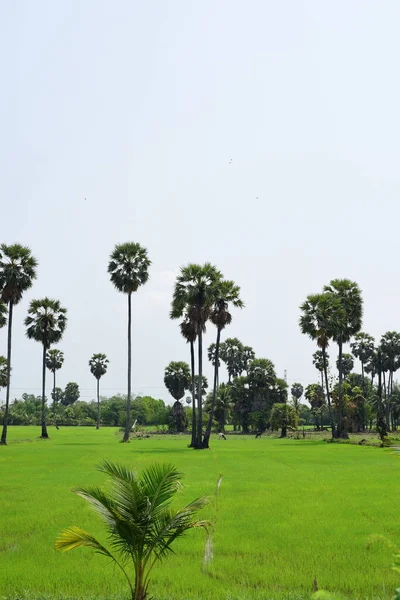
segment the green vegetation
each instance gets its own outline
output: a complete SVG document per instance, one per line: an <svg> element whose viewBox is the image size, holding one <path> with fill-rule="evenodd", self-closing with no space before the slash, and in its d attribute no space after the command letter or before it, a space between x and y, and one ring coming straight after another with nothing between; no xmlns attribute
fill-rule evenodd
<svg viewBox="0 0 400 600"><path fill-rule="evenodd" d="M400 454L376 448L289 439L272 439L230 435L227 441L214 441L209 452L192 453L182 436L155 436L125 444L115 443L123 435L110 428L62 428L47 441L39 440L37 427L12 427L6 458L1 456L1 478L0 513L2 517L0 591L7 598L127 599L126 582L123 575L103 558L84 550L64 555L53 550L55 540L62 529L74 523L93 533L102 543L107 544L102 525L95 514L69 490L78 487L104 486L104 476L93 467L106 458L136 471L152 465L155 461L172 462L183 475L184 487L175 508L205 494L215 498L204 510L204 518L213 522L212 559L203 566L204 536L191 533L176 542L176 554L153 572L151 594L155 600L190 600L310 598L315 576L320 588L355 598L390 599L398 585L398 576L391 568L393 549L381 544L369 544L370 535L383 535L397 548L400 537L398 502L400 491ZM222 481L217 502L214 488L222 473Z"/></svg>
<svg viewBox="0 0 400 600"><path fill-rule="evenodd" d="M162 561L173 552L172 544L191 529L212 527L209 521L194 520L195 514L209 502L207 497L197 498L179 510L170 508L173 498L181 488L180 473L171 464L155 463L138 473L123 466L104 461L98 467L99 471L109 475L112 481L112 490L108 492L96 487L84 487L74 490L78 495L87 500L106 526L111 551L107 548L92 535L79 527L73 526L63 531L58 538L55 546L57 550L66 551L78 548L91 548L94 552L112 560L125 576L131 593L132 600L145 600L148 596L148 589L152 570L157 563Z"/></svg>

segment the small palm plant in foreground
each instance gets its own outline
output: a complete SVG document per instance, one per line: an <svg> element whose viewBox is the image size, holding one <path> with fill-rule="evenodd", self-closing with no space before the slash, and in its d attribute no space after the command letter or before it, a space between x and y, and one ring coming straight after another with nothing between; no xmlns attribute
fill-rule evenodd
<svg viewBox="0 0 400 600"><path fill-rule="evenodd" d="M171 506L171 501L181 487L181 474L170 464L156 463L137 474L123 466L104 461L96 468L111 477L112 487L108 493L96 487L75 489L75 492L89 502L105 523L112 550L118 554L118 558L89 533L75 526L64 530L56 541L55 549L65 551L80 547L87 547L110 559L122 570L129 586L132 600L146 600L150 574L156 562L164 559L172 551L171 544L187 531L194 528L206 528L210 526L209 522L195 519L195 514L209 502L207 497L199 498L179 510L174 510Z"/></svg>

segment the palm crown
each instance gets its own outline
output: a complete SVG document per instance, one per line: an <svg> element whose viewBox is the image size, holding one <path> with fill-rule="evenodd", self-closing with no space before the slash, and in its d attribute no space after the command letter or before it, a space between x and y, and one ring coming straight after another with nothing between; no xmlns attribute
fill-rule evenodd
<svg viewBox="0 0 400 600"><path fill-rule="evenodd" d="M129 294L136 291L139 287L147 282L149 278L148 270L151 264L147 254L147 250L138 243L129 242L120 245L116 245L111 255L108 270L112 282L117 290L124 293Z"/></svg>
<svg viewBox="0 0 400 600"><path fill-rule="evenodd" d="M21 299L24 291L28 290L32 285L33 281L36 277L36 271L37 263L36 259L32 256L29 248L19 244L8 245L2 244L0 247L0 288L2 300L7 303L12 302L16 305Z"/></svg>
<svg viewBox="0 0 400 600"><path fill-rule="evenodd" d="M92 535L77 527L72 527L63 531L56 542L56 549L65 551L80 547L87 547L112 560L121 568L128 582L133 599L141 600L146 597L150 573L156 561L163 559L172 552L171 544L191 528L207 528L210 522L194 519L197 512L207 504L208 497L198 498L180 510L171 509L171 501L181 487L180 479L181 475L172 465L159 463L154 464L138 474L120 465L104 462L99 465L98 470L110 476L112 481L111 491L107 493L96 487L78 489L74 492L89 502L106 525L112 550L120 555L119 560ZM135 586L132 582L130 561L134 562Z"/></svg>
<svg viewBox="0 0 400 600"><path fill-rule="evenodd" d="M28 315L25 320L25 324L27 328L27 337L41 343L47 348L61 340L67 321L67 310L63 308L58 300L54 300L47 298L31 301L28 311Z"/></svg>
<svg viewBox="0 0 400 600"><path fill-rule="evenodd" d="M107 371L107 366L109 362L105 354L98 353L93 355L89 361L90 370L96 379L100 379Z"/></svg>
<svg viewBox="0 0 400 600"><path fill-rule="evenodd" d="M46 365L49 370L54 373L56 370L61 369L64 362L64 356L63 352L57 349L52 349L47 351L46 356Z"/></svg>
<svg viewBox="0 0 400 600"><path fill-rule="evenodd" d="M329 285L324 287L324 291L332 301L332 296L338 303L336 318L337 321L333 337L335 341L340 341L344 343L350 340L351 337L360 331L362 325L363 307L363 303L360 289L357 283L347 279L336 279L331 281Z"/></svg>
<svg viewBox="0 0 400 600"><path fill-rule="evenodd" d="M189 365L181 360L177 362L173 361L165 368L164 381L165 385L169 392L175 400L180 400L184 395L186 390L190 389L191 379L191 375Z"/></svg>
<svg viewBox="0 0 400 600"><path fill-rule="evenodd" d="M355 335L354 340L351 344L351 349L353 353L362 363L366 363L371 357L374 351L374 339L371 335L361 332Z"/></svg>
<svg viewBox="0 0 400 600"><path fill-rule="evenodd" d="M190 264L182 268L180 273L177 278L174 290L171 311L171 318L181 318L187 312L188 318L196 323L203 329L208 318L211 308L214 303L218 286L222 279L222 273L214 266L209 263L203 265L195 264Z"/></svg>
<svg viewBox="0 0 400 600"><path fill-rule="evenodd" d="M229 303L238 308L244 308L244 303L240 297L240 287L236 285L233 281L227 280L223 280L216 285L214 302L210 317L211 322L219 329L222 330L225 326L230 324L232 320L232 316L228 309L229 309Z"/></svg>

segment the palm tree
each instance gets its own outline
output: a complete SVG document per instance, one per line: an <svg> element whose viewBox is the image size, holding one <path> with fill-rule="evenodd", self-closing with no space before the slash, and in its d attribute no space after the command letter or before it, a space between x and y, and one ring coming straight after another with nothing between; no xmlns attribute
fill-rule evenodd
<svg viewBox="0 0 400 600"><path fill-rule="evenodd" d="M325 378L325 386L332 434L332 438L335 437L335 425L332 407L328 378L328 364L327 360L328 356L326 351L330 341L335 333L337 324L337 319L340 314L340 305L337 299L333 295L325 294L315 294L309 295L305 301L300 307L302 314L299 321L300 328L303 334L307 335L316 342L322 353L323 367Z"/></svg>
<svg viewBox="0 0 400 600"><path fill-rule="evenodd" d="M176 417L175 420L177 427L177 432L179 433L183 431L185 423L185 415L182 403L180 401L183 397L186 391L190 389L191 385L191 375L189 365L182 361L171 361L165 369L164 378L164 384L169 392L175 400L175 403L173 407L173 413Z"/></svg>
<svg viewBox="0 0 400 600"><path fill-rule="evenodd" d="M295 410L297 415L299 415L300 407L300 399L303 395L304 389L302 384L296 382L291 386L292 404Z"/></svg>
<svg viewBox="0 0 400 600"><path fill-rule="evenodd" d="M372 336L364 332L360 332L354 336L354 340L351 344L351 349L354 356L360 360L362 369L362 376L364 382L364 372L365 366L368 362L372 356L374 352L374 344L375 340Z"/></svg>
<svg viewBox="0 0 400 600"><path fill-rule="evenodd" d="M313 353L313 364L319 372L321 377L321 385L323 389L324 387L324 359L323 354L321 350L317 350L317 351ZM329 358L329 354L326 354L326 361L328 362Z"/></svg>
<svg viewBox="0 0 400 600"><path fill-rule="evenodd" d="M100 425L100 402L99 385L101 377L107 372L107 366L109 362L105 354L98 353L93 355L89 361L90 370L92 374L97 380L97 412L96 429L99 429Z"/></svg>
<svg viewBox="0 0 400 600"><path fill-rule="evenodd" d="M181 334L190 345L191 363L191 385L192 407L192 423L191 442L189 447L195 447L197 439L196 430L197 432L196 413L196 402L195 379L195 359L194 346L197 336L197 328L196 323L190 320L187 315L185 319L180 325Z"/></svg>
<svg viewBox="0 0 400 600"><path fill-rule="evenodd" d="M400 362L400 334L394 331L388 331L382 336L380 344L382 355L386 357L386 366L388 367L389 377L386 396L385 409L386 427L389 432L391 428L390 419L390 398L393 393L393 376L395 371L399 368Z"/></svg>
<svg viewBox="0 0 400 600"><path fill-rule="evenodd" d="M42 412L41 425L42 429L41 438L48 438L45 413L45 391L46 369L46 353L52 344L58 343L62 338L67 322L67 310L63 308L58 300L53 300L46 297L44 299L31 301L28 311L28 315L25 320L26 331L27 337L41 343L43 347L42 374Z"/></svg>
<svg viewBox="0 0 400 600"><path fill-rule="evenodd" d="M53 409L54 423L57 430L59 429L57 424L56 413L56 396L55 392L56 388L56 371L62 367L64 360L64 356L63 352L57 349L50 349L46 354L46 365L49 370L53 373L53 391L52 395L53 401Z"/></svg>
<svg viewBox="0 0 400 600"><path fill-rule="evenodd" d="M219 351L221 332L226 326L230 324L232 320L232 316L229 310L229 305L239 308L243 308L244 304L240 297L240 287L236 285L233 281L228 280L224 280L218 285L213 308L210 314L210 319L217 329L217 335L215 347L214 368L214 381L212 402L208 420L202 444L204 448L209 448L209 442L214 414L218 382L219 355Z"/></svg>
<svg viewBox="0 0 400 600"><path fill-rule="evenodd" d="M210 527L210 522L202 520L195 520L195 514L209 502L207 497L198 498L179 510L171 507L172 500L181 487L180 479L181 475L172 465L159 463L154 464L138 474L121 465L117 465L104 461L96 468L111 477L112 487L108 493L96 487L80 488L74 491L91 505L105 523L110 541L111 549L119 554L118 558L89 533L75 526L64 530L55 543L56 550L66 551L81 547L88 547L111 560L121 569L128 583L132 600L145 600L148 596L149 577L155 564L172 552L171 544L190 529Z"/></svg>
<svg viewBox="0 0 400 600"><path fill-rule="evenodd" d="M126 412L126 421L123 442L129 442L130 424L131 394L131 350L132 346L131 341L131 303L132 293L136 292L140 286L144 285L148 281L149 277L148 269L152 263L148 257L147 250L138 243L129 242L120 245L116 245L111 255L108 270L111 281L117 290L128 295L128 388Z"/></svg>
<svg viewBox="0 0 400 600"><path fill-rule="evenodd" d="M335 317L335 330L332 337L337 342L339 351L338 364L339 377L338 386L338 418L337 437L349 438L344 428L344 409L342 388L343 378L343 344L350 341L351 338L360 331L362 325L363 303L361 291L357 283L347 279L336 279L331 281L329 285L324 287L324 293L328 294L328 299L332 296L337 300L338 304Z"/></svg>
<svg viewBox="0 0 400 600"><path fill-rule="evenodd" d="M342 358L342 366L343 378L346 379L353 369L354 367L354 362L353 357L352 355L347 353L343 353ZM338 357L336 364L338 371L339 369L339 359Z"/></svg>
<svg viewBox="0 0 400 600"><path fill-rule="evenodd" d="M215 301L217 289L222 279L222 273L214 266L209 263L202 265L190 264L182 268L175 285L170 315L172 319L182 318L185 314L191 322L195 323L198 343L198 406L197 417L198 421L197 426L195 448L202 448L202 361L203 355L202 336L206 329L206 324Z"/></svg>
<svg viewBox="0 0 400 600"><path fill-rule="evenodd" d="M8 334L7 351L8 375L6 393L6 401L2 433L0 443L0 445L6 445L7 441L7 432L9 408L11 375L12 328L14 306L18 304L22 298L24 292L30 288L36 276L37 260L32 256L29 248L19 244L15 244L8 246L3 243L0 247L0 285L1 301L8 305Z"/></svg>
<svg viewBox="0 0 400 600"><path fill-rule="evenodd" d="M234 378L240 376L244 369L247 373L249 363L255 358L255 353L251 348L243 345L238 338L228 338L220 344L219 357L225 363L228 373L228 383L230 384Z"/></svg>

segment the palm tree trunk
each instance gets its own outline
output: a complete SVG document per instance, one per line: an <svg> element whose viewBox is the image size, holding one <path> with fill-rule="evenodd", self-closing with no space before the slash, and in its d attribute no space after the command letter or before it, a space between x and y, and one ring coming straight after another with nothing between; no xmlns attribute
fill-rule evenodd
<svg viewBox="0 0 400 600"><path fill-rule="evenodd" d="M59 429L57 422L56 411L56 402L55 398L56 382L56 370L54 370L53 373L53 416L54 424L57 430Z"/></svg>
<svg viewBox="0 0 400 600"><path fill-rule="evenodd" d="M215 407L217 390L218 382L218 373L219 351L221 331L218 327L217 332L216 346L215 353L214 381L212 402L207 425L204 437L202 444L204 448L209 448L209 442L211 431Z"/></svg>
<svg viewBox="0 0 400 600"><path fill-rule="evenodd" d="M335 426L332 408L331 403L330 393L328 381L327 367L326 350L325 348L322 348L323 361L325 381L326 393L328 404L328 408L331 427L332 439L335 437Z"/></svg>
<svg viewBox="0 0 400 600"><path fill-rule="evenodd" d="M341 338L338 343L339 351L339 370L338 393L338 398L339 408L337 433L337 437L348 439L348 434L344 427L344 408L342 388L343 378L343 344Z"/></svg>
<svg viewBox="0 0 400 600"><path fill-rule="evenodd" d="M97 416L96 429L98 430L100 426L100 407L99 390L99 386L100 378L97 378Z"/></svg>
<svg viewBox="0 0 400 600"><path fill-rule="evenodd" d="M202 333L201 328L198 334L198 415L197 436L195 448L202 448Z"/></svg>
<svg viewBox="0 0 400 600"><path fill-rule="evenodd" d="M47 429L46 425L45 404L45 393L46 371L46 345L44 342L43 347L42 370L42 403L41 426L41 438L47 439L48 437Z"/></svg>
<svg viewBox="0 0 400 600"><path fill-rule="evenodd" d="M12 339L12 330L13 308L13 302L9 301L8 328L7 356L7 380L6 397L6 401L4 417L2 433L0 443L0 445L6 445L7 441L7 433L8 423L9 409L10 391L11 361Z"/></svg>
<svg viewBox="0 0 400 600"><path fill-rule="evenodd" d="M192 381L191 379L192 389L192 429L191 442L190 447L195 447L196 443L196 431L197 427L196 418L195 392L195 363L194 342L190 340L191 364L191 375Z"/></svg>
<svg viewBox="0 0 400 600"><path fill-rule="evenodd" d="M127 396L126 417L126 421L123 442L128 442L130 433L130 419L131 397L131 297L132 293L130 292L128 295L128 392Z"/></svg>

